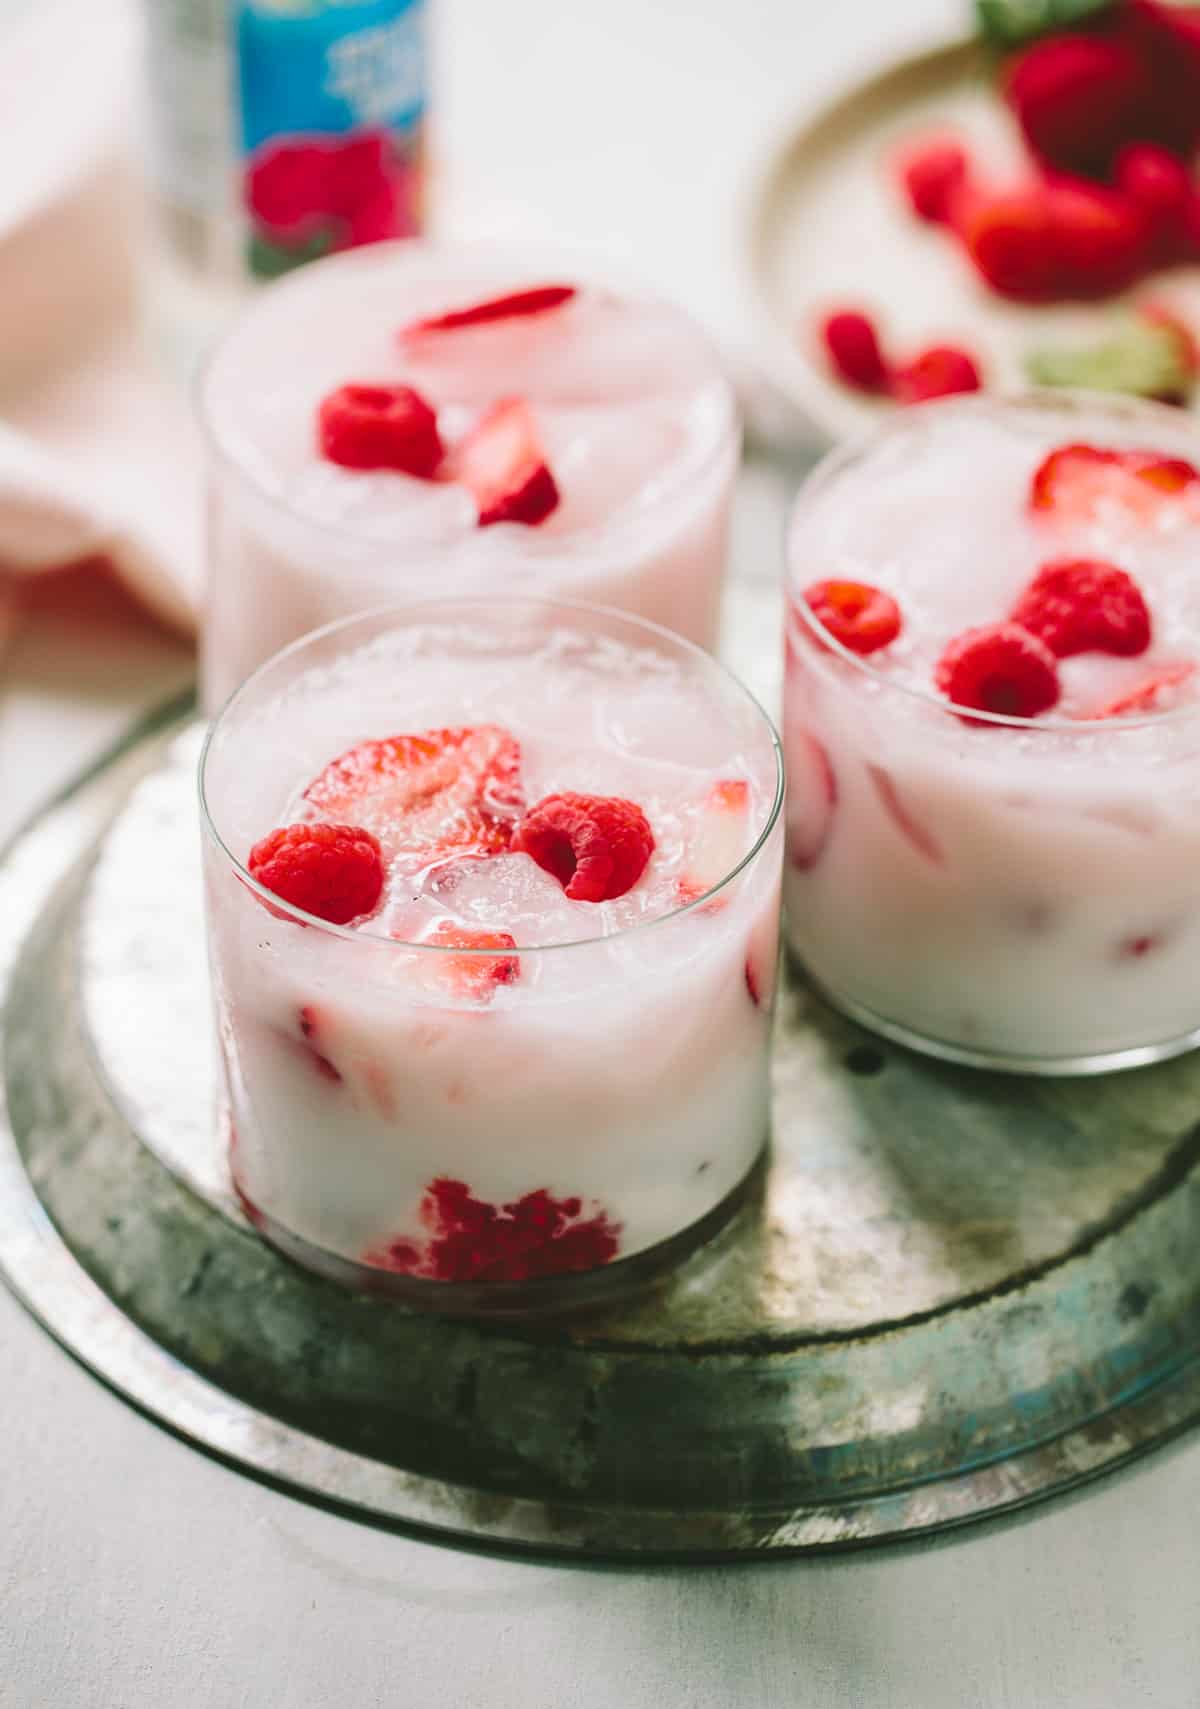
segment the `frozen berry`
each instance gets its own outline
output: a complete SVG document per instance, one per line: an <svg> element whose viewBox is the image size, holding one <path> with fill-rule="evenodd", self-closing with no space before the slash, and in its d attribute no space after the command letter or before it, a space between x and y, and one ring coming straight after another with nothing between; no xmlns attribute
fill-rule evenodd
<svg viewBox="0 0 1200 1709"><path fill-rule="evenodd" d="M363 742L330 763L305 791L305 799L330 817L351 817L370 828L391 855L416 855L429 865L442 853L489 855L506 849L524 804L520 778L521 754L517 741L499 726L483 725L445 729Z"/></svg>
<svg viewBox="0 0 1200 1709"><path fill-rule="evenodd" d="M483 527L505 522L534 526L544 521L560 504L559 491L544 455L531 408L522 399L504 399L487 412L455 450L455 476L471 491L478 505L478 526Z"/></svg>
<svg viewBox="0 0 1200 1709"><path fill-rule="evenodd" d="M1087 721L1114 717L1147 714L1169 709L1176 697L1172 691L1180 688L1194 676L1197 668L1195 662L1186 660L1159 665L1133 687L1090 710L1079 714L1080 718Z"/></svg>
<svg viewBox="0 0 1200 1709"><path fill-rule="evenodd" d="M401 385L353 384L342 385L323 399L318 410L318 438L323 457L341 466L358 470L393 470L424 478L432 478L442 461L444 450L434 410L413 388Z"/></svg>
<svg viewBox="0 0 1200 1709"><path fill-rule="evenodd" d="M975 709L1003 717L1033 718L1055 706L1060 692L1055 656L1043 642L1014 623L1002 623L968 630L950 642L937 664L935 676L937 687L955 706Z"/></svg>
<svg viewBox="0 0 1200 1709"><path fill-rule="evenodd" d="M932 346L896 370L893 385L893 395L901 404L915 404L951 395L979 391L983 383L979 367L971 355L961 348L950 346Z"/></svg>
<svg viewBox="0 0 1200 1709"><path fill-rule="evenodd" d="M512 850L526 853L541 867L557 879L571 900L598 902L622 896L638 882L656 845L652 832L643 810L628 800L562 792L544 798L522 819L512 838Z"/></svg>
<svg viewBox="0 0 1200 1709"><path fill-rule="evenodd" d="M1150 227L1150 238L1159 259L1170 261L1182 252L1192 186L1188 170L1174 153L1153 143L1131 143L1120 152L1116 164L1116 181L1121 190L1140 208Z"/></svg>
<svg viewBox="0 0 1200 1709"><path fill-rule="evenodd" d="M845 648L860 655L868 655L890 644L901 633L902 621L899 607L891 596L870 585L851 581L828 580L813 584L803 593L803 598L817 620L828 633Z"/></svg>
<svg viewBox="0 0 1200 1709"><path fill-rule="evenodd" d="M423 941L441 951L456 950L476 953L438 954L437 971L457 995L483 1003L489 1002L499 986L513 984L519 978L520 964L518 957L512 953L480 954L485 951L510 952L516 949L515 939L507 932L465 928L449 920L442 920Z"/></svg>
<svg viewBox="0 0 1200 1709"><path fill-rule="evenodd" d="M426 334L454 331L504 320L543 314L566 304L577 295L577 286L554 284L529 288L472 304L466 307L417 320L402 329L401 337L406 339Z"/></svg>
<svg viewBox="0 0 1200 1709"><path fill-rule="evenodd" d="M1147 650L1151 639L1151 616L1134 578L1116 566L1100 560L1059 559L1043 565L1011 611L1009 619L1038 637L1059 659L1089 650L1125 656L1135 656Z"/></svg>
<svg viewBox="0 0 1200 1709"><path fill-rule="evenodd" d="M1128 41L1091 34L1055 33L1032 44L1011 62L1004 78L1004 94L1033 152L1047 165L1065 171L1103 177L1123 143L1143 133L1139 122L1153 100L1153 81L1144 58Z"/></svg>
<svg viewBox="0 0 1200 1709"><path fill-rule="evenodd" d="M298 824L275 830L253 847L249 857L249 872L258 883L299 910L339 926L373 911L382 892L384 872L379 843L368 830L348 824Z"/></svg>
<svg viewBox="0 0 1200 1709"><path fill-rule="evenodd" d="M933 138L905 150L898 161L898 170L905 192L917 217L932 223L946 223L950 220L955 199L968 182L969 159L961 143L947 138Z"/></svg>
<svg viewBox="0 0 1200 1709"><path fill-rule="evenodd" d="M1054 228L1048 200L1041 184L1014 191L975 196L966 208L959 229L967 253L987 284L999 294L1020 301L1050 301L1060 290Z"/></svg>
<svg viewBox="0 0 1200 1709"><path fill-rule="evenodd" d="M1105 504L1116 505L1149 517L1165 502L1200 495L1200 472L1188 461L1148 451L1102 448L1080 443L1059 447L1047 454L1034 473L1030 495L1031 507L1036 511L1051 513L1073 520L1087 519Z"/></svg>
<svg viewBox="0 0 1200 1709"><path fill-rule="evenodd" d="M883 354L874 324L864 313L853 310L842 310L829 315L822 324L821 335L835 372L847 384L863 391L878 392L886 390L889 382L889 368Z"/></svg>

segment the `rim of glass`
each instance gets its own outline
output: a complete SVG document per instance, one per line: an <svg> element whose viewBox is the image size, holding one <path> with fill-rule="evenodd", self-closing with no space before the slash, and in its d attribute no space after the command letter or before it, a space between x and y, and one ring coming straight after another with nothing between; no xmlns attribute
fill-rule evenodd
<svg viewBox="0 0 1200 1709"><path fill-rule="evenodd" d="M841 643L819 620L805 599L793 566L792 540L800 514L813 497L836 480L846 468L912 423L906 414L842 442L823 455L804 480L787 512L784 524L785 627L796 618L808 629L821 651L834 655L869 681L964 723L1012 728L1028 732L1069 733L1078 736L1174 726L1200 718L1200 701L1141 716L1120 715L1090 719L1055 716L1025 717L993 713L954 702L925 687L896 679ZM933 400L920 405L918 410L963 415L1009 414L1022 411L1104 416L1162 425L1178 436L1181 425L1177 409L1149 400L1075 388L1031 388ZM1200 465L1200 431L1190 434L1196 440L1197 460Z"/></svg>
<svg viewBox="0 0 1200 1709"><path fill-rule="evenodd" d="M348 273L392 264L435 265L442 258L505 262L510 256L517 272L545 256L548 266L578 267L577 278L581 289L611 289L626 301L665 308L682 322L711 362L710 382L723 401L722 420L714 426L710 443L674 459L651 504L616 521L598 522L554 538L554 546L535 555L539 564L565 561L584 544L597 541L620 543L670 506L690 481L697 480L741 444L742 423L735 393L716 345L706 330L683 307L643 286L617 282L618 265L609 258L566 245L489 239L453 241L407 238L366 245L300 266L264 286L224 329L203 358L192 381L192 405L209 452L222 467L242 482L269 511L325 539L388 551L400 556L427 554L438 548L427 540L388 537L310 515L267 486L245 463L214 421L212 394L216 370L236 339L258 317L286 296L299 295L312 288L313 276L324 277L333 269ZM372 383L362 376L346 383Z"/></svg>
<svg viewBox="0 0 1200 1709"><path fill-rule="evenodd" d="M754 864L768 842L780 816L785 794L785 773L781 739L771 718L753 692L722 661L666 627L613 607L576 600L508 595L498 596L466 595L434 600L390 602L353 613L307 633L266 659L230 696L209 723L196 768L201 827L240 880L266 906L289 921L356 944L385 945L397 950L493 960L504 954L540 955L624 940L676 920L707 905ZM215 824L208 802L207 775L210 750L227 718L268 672L311 646L342 631L395 618L394 628L412 627L422 612L455 611L481 613L554 611L619 622L641 635L663 640L695 660L731 688L751 710L768 736L775 773L774 793L764 821L748 851L718 883L691 901L608 933L523 947L519 942L510 950L462 948L387 937L371 931L335 924L298 908L259 883L231 850Z"/></svg>

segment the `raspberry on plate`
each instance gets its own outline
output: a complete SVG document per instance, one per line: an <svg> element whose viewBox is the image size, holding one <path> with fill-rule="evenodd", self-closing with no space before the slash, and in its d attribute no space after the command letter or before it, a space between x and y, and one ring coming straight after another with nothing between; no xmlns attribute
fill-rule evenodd
<svg viewBox="0 0 1200 1709"><path fill-rule="evenodd" d="M948 223L957 194L967 185L970 170L968 155L962 144L952 138L934 137L907 148L900 155L897 168L902 185L914 212L921 219L935 224Z"/></svg>
<svg viewBox="0 0 1200 1709"><path fill-rule="evenodd" d="M1060 689L1055 657L1048 647L1035 636L1012 622L979 627L965 632L949 643L937 664L935 676L937 687L955 706L972 708L1002 717L1033 718L1051 709L1059 699Z"/></svg>
<svg viewBox="0 0 1200 1709"><path fill-rule="evenodd" d="M623 895L638 882L654 849L655 839L645 814L635 803L619 798L566 792L547 796L527 813L512 836L512 850L526 853L562 884L568 899L601 903Z"/></svg>
<svg viewBox="0 0 1200 1709"><path fill-rule="evenodd" d="M257 882L299 910L341 926L372 912L379 900L385 878L379 843L371 832L359 826L321 823L293 825L277 829L252 847L247 870Z"/></svg>
<svg viewBox="0 0 1200 1709"><path fill-rule="evenodd" d="M443 460L444 450L434 409L410 386L354 383L340 386L324 398L318 408L318 437L323 457L341 466L362 471L391 470L427 479L432 478Z"/></svg>
<svg viewBox="0 0 1200 1709"><path fill-rule="evenodd" d="M1145 601L1134 579L1121 568L1098 559L1059 559L1043 565L1011 611L1010 620L1038 637L1059 658L1092 650L1133 657L1147 650L1151 639L1151 617Z"/></svg>
<svg viewBox="0 0 1200 1709"><path fill-rule="evenodd" d="M305 800L329 816L353 816L376 834L391 855L419 855L430 862L440 853L489 855L506 849L523 806L520 747L515 738L498 726L484 725L430 731L362 742L330 763L306 789Z"/></svg>
<svg viewBox="0 0 1200 1709"><path fill-rule="evenodd" d="M424 335L455 331L501 321L543 314L566 304L577 295L577 286L553 284L527 288L475 303L466 307L419 319L401 329L400 338L405 340Z"/></svg>
<svg viewBox="0 0 1200 1709"><path fill-rule="evenodd" d="M1031 508L1075 519L1087 519L1104 503L1111 503L1144 516L1152 515L1163 503L1187 494L1200 498L1200 472L1186 460L1141 450L1124 451L1072 443L1055 449L1044 458L1033 475L1030 493Z"/></svg>
<svg viewBox="0 0 1200 1709"><path fill-rule="evenodd" d="M531 407L521 398L509 398L492 407L457 447L454 460L457 478L470 489L478 504L478 526L483 527L505 522L535 526L545 520L560 504L559 490L547 463Z"/></svg>
<svg viewBox="0 0 1200 1709"><path fill-rule="evenodd" d="M870 392L884 392L889 384L889 366L883 354L876 329L870 318L860 311L845 309L830 314L821 325L821 336L836 374L847 384L857 389Z"/></svg>
<svg viewBox="0 0 1200 1709"><path fill-rule="evenodd" d="M816 619L841 646L860 655L868 655L890 644L901 633L902 619L898 605L888 594L870 585L851 581L829 580L812 584L802 595Z"/></svg>

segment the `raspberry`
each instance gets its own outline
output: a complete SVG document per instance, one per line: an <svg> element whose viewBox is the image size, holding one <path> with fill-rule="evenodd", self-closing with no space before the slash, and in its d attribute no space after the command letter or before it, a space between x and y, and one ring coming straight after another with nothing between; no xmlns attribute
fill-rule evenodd
<svg viewBox="0 0 1200 1709"><path fill-rule="evenodd" d="M517 741L501 727L484 725L431 731L363 742L330 763L305 791L305 799L328 816L353 817L374 832L391 855L419 855L427 865L443 854L487 856L508 848L514 825L524 806L520 777L521 755Z"/></svg>
<svg viewBox="0 0 1200 1709"><path fill-rule="evenodd" d="M577 287L559 284L534 287L511 293L438 315L417 320L402 329L400 337L406 339L426 334L453 331L506 319L526 317L542 314L564 305L577 295Z"/></svg>
<svg viewBox="0 0 1200 1709"><path fill-rule="evenodd" d="M1180 661L1157 666L1136 686L1088 712L1078 714L1082 720L1089 721L1121 716L1149 713L1167 709L1163 704L1164 697L1170 700L1170 691L1180 687L1194 676L1197 667L1194 661Z"/></svg>
<svg viewBox="0 0 1200 1709"><path fill-rule="evenodd" d="M278 240L294 244L313 234L322 225L329 203L330 150L323 144L285 144L261 151L247 170L243 192L246 205L256 225L268 231Z"/></svg>
<svg viewBox="0 0 1200 1709"><path fill-rule="evenodd" d="M381 188L387 188L389 173L389 141L385 132L351 132L334 145L330 152L327 180L327 211L352 221L358 212L377 197Z"/></svg>
<svg viewBox="0 0 1200 1709"><path fill-rule="evenodd" d="M276 829L251 849L248 870L258 883L296 908L339 926L373 911L383 888L384 872L379 843L369 831L353 825L313 823Z"/></svg>
<svg viewBox="0 0 1200 1709"><path fill-rule="evenodd" d="M890 644L901 633L902 621L899 607L889 595L870 585L850 581L828 580L811 585L802 596L819 623L843 646L859 655L868 655Z"/></svg>
<svg viewBox="0 0 1200 1709"><path fill-rule="evenodd" d="M969 180L969 158L961 144L947 138L932 138L907 150L901 155L898 166L901 182L915 215L931 223L949 223L954 201Z"/></svg>
<svg viewBox="0 0 1200 1709"><path fill-rule="evenodd" d="M1059 699L1059 683L1055 656L1043 642L1014 623L1002 623L968 630L950 642L937 664L935 678L938 689L956 706L973 708L1000 716L1033 718L1054 706Z"/></svg>
<svg viewBox="0 0 1200 1709"><path fill-rule="evenodd" d="M886 390L889 383L889 367L883 355L876 330L871 320L860 311L842 310L831 314L822 323L821 336L837 375L847 384L861 390L875 392Z"/></svg>
<svg viewBox="0 0 1200 1709"><path fill-rule="evenodd" d="M1123 451L1073 443L1051 451L1034 472L1029 501L1033 509L1076 519L1088 519L1105 503L1117 505L1143 516L1153 515L1164 503L1187 496L1200 496L1200 473L1188 461L1148 451Z"/></svg>
<svg viewBox="0 0 1200 1709"><path fill-rule="evenodd" d="M520 973L519 959L513 954L494 955L466 954L437 956L438 972L443 975L456 994L483 1003L490 1002L498 986L515 983ZM516 949L515 939L508 933L464 928L445 919L423 941L440 949L460 949L466 951L512 951Z"/></svg>
<svg viewBox="0 0 1200 1709"><path fill-rule="evenodd" d="M1169 261L1183 254L1189 205L1192 195L1190 175L1178 157L1167 149L1152 143L1131 143L1117 157L1115 173L1117 185L1141 211L1149 228L1150 239L1158 260Z"/></svg>
<svg viewBox="0 0 1200 1709"><path fill-rule="evenodd" d="M474 1197L467 1183L442 1177L431 1182L422 1200L421 1218L433 1235L424 1251L409 1239L398 1240L364 1253L364 1263L396 1272L423 1275L441 1281L521 1281L597 1268L613 1260L619 1249L621 1228L600 1209L584 1220L580 1197L557 1198L543 1187L501 1206Z"/></svg>
<svg viewBox="0 0 1200 1709"><path fill-rule="evenodd" d="M629 891L642 875L656 842L642 808L627 800L561 792L544 798L521 821L512 838L512 850L524 852L562 884L568 899L595 902L614 899Z"/></svg>
<svg viewBox="0 0 1200 1709"><path fill-rule="evenodd" d="M1063 559L1047 563L1039 571L1010 614L1010 620L1039 638L1057 658L1088 651L1099 651L1132 657L1147 650L1151 637L1151 619L1146 603L1136 583L1124 570L1103 561Z"/></svg>
<svg viewBox="0 0 1200 1709"><path fill-rule="evenodd" d="M963 349L951 346L932 346L897 370L894 379L893 394L899 403L911 405L951 395L979 391L983 385L980 370L972 356Z"/></svg>
<svg viewBox="0 0 1200 1709"><path fill-rule="evenodd" d="M434 410L414 389L401 385L345 384L327 395L319 404L317 421L319 445L323 456L337 465L358 470L394 470L425 478L432 477L445 455Z"/></svg>
<svg viewBox="0 0 1200 1709"><path fill-rule="evenodd" d="M1154 104L1153 80L1143 55L1128 41L1094 35L1058 33L1037 41L1013 60L1004 79L1004 94L1034 154L1051 168L1101 177L1107 174L1120 147L1134 137L1146 134L1141 121Z"/></svg>
<svg viewBox="0 0 1200 1709"><path fill-rule="evenodd" d="M1049 301L1059 289L1055 236L1048 201L1042 185L1016 191L974 197L964 211L959 233L969 256L986 283L999 294L1020 301Z"/></svg>
<svg viewBox="0 0 1200 1709"><path fill-rule="evenodd" d="M478 526L483 527L503 522L538 525L558 507L560 495L542 449L532 411L525 401L514 397L493 405L455 450L456 477L471 490L478 504Z"/></svg>

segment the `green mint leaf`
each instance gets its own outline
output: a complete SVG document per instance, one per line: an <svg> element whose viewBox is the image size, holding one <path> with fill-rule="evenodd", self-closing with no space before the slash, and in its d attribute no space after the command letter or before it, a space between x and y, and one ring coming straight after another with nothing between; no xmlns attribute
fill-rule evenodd
<svg viewBox="0 0 1200 1709"><path fill-rule="evenodd" d="M1049 32L1074 28L1085 24L1114 4L1114 0L974 0L979 29L986 40L1003 49L1019 47Z"/></svg>

